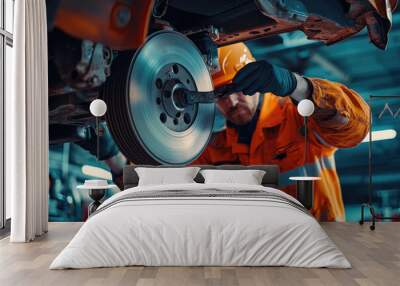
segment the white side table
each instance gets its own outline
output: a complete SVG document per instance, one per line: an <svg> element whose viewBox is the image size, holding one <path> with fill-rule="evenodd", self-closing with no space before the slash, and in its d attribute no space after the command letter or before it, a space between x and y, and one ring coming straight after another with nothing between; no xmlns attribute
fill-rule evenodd
<svg viewBox="0 0 400 286"><path fill-rule="evenodd" d="M93 200L93 202L89 205L88 210L88 216L95 212L98 207L99 207L107 189L119 188L116 185L112 184L108 184L107 181L103 180L85 180L85 184L77 186L77 189L80 189L89 190L89 195Z"/></svg>
<svg viewBox="0 0 400 286"><path fill-rule="evenodd" d="M322 178L318 177L302 176L304 177L290 177L289 179L296 182L297 198L308 210L312 209L314 201L314 181L318 181Z"/></svg>

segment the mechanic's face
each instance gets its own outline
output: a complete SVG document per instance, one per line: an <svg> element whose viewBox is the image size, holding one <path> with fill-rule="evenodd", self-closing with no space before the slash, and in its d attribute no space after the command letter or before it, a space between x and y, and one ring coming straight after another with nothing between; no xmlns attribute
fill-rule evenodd
<svg viewBox="0 0 400 286"><path fill-rule="evenodd" d="M236 125L244 125L250 122L255 114L257 107L259 99L259 92L251 96L247 96L240 92L238 93L234 93L228 96L217 101L217 106L222 113L226 118L226 119L230 121Z"/></svg>

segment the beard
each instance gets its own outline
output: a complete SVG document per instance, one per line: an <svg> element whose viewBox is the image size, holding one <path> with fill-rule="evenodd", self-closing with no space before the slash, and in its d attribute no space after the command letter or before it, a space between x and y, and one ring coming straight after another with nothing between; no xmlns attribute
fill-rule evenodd
<svg viewBox="0 0 400 286"><path fill-rule="evenodd" d="M226 118L231 122L236 125L240 126L245 125L251 121L255 113L254 111L249 108L249 106L241 102L239 102L235 107L230 109L226 114Z"/></svg>

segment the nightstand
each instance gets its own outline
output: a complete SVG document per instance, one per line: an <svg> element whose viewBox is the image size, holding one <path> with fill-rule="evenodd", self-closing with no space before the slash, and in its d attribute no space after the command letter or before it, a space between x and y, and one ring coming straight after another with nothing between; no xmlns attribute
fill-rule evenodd
<svg viewBox="0 0 400 286"><path fill-rule="evenodd" d="M290 177L289 179L296 182L297 198L308 210L312 209L314 200L314 181L316 181L320 180L320 177L314 177L304 176L302 177Z"/></svg>
<svg viewBox="0 0 400 286"><path fill-rule="evenodd" d="M101 204L101 200L104 198L105 192L108 189L118 188L117 186L113 184L108 184L107 180L85 180L85 184L77 186L77 189L82 189L89 190L89 195L93 200L93 202L89 205L88 210L88 216L95 212L100 205Z"/></svg>

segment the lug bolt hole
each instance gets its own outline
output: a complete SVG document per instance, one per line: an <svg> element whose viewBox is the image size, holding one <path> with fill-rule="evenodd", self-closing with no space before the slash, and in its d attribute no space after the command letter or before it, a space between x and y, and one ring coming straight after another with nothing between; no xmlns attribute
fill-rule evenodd
<svg viewBox="0 0 400 286"><path fill-rule="evenodd" d="M161 113L160 116L160 120L163 124L164 123L167 121L167 115L165 113Z"/></svg>
<svg viewBox="0 0 400 286"><path fill-rule="evenodd" d="M156 87L159 89L163 88L162 87L162 80L159 78L157 78L155 82Z"/></svg>
<svg viewBox="0 0 400 286"><path fill-rule="evenodd" d="M184 121L187 125L188 124L191 122L191 118L190 114L186 113L184 115Z"/></svg>
<svg viewBox="0 0 400 286"><path fill-rule="evenodd" d="M189 84L190 84L190 80L188 79L186 79L186 83Z"/></svg>
<svg viewBox="0 0 400 286"><path fill-rule="evenodd" d="M181 112L177 112L176 115L177 119L178 118L181 116Z"/></svg>
<svg viewBox="0 0 400 286"><path fill-rule="evenodd" d="M179 72L179 68L177 64L174 64L172 67L173 72L176 74Z"/></svg>
<svg viewBox="0 0 400 286"><path fill-rule="evenodd" d="M165 98L170 98L172 94L170 93L172 92L165 91L164 94Z"/></svg>
<svg viewBox="0 0 400 286"><path fill-rule="evenodd" d="M173 120L174 125L178 125L178 120L179 119L175 118Z"/></svg>
<svg viewBox="0 0 400 286"><path fill-rule="evenodd" d="M156 102L159 106L161 103L161 98L159 97L156 98Z"/></svg>

